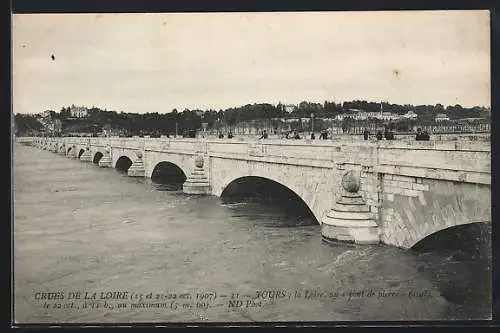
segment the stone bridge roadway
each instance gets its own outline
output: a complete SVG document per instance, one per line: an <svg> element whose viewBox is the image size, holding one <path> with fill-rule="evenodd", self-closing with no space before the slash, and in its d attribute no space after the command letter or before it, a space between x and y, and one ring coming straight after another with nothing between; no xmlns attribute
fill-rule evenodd
<svg viewBox="0 0 500 333"><path fill-rule="evenodd" d="M266 178L287 187L303 200L321 226L322 235L326 239L368 244L381 242L403 248L410 248L429 235L450 227L465 224L491 221L491 197L490 142L486 140L430 141L425 142L409 141L360 141L356 142L275 140L257 141L151 138L25 138L23 142L67 156L96 164L102 167L127 167L129 176L150 177L161 164L181 169L186 178L183 191L190 194L206 194L218 196L233 182L251 176Z"/></svg>

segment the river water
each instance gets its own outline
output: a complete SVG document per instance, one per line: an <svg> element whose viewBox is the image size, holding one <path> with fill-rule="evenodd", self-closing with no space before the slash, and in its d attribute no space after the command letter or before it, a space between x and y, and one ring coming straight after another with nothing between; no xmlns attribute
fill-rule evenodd
<svg viewBox="0 0 500 333"><path fill-rule="evenodd" d="M101 168L36 148L15 144L13 152L14 234L14 320L19 323L85 323L331 321L481 319L491 318L491 275L490 224L474 224L435 238L417 252L381 245L373 246L333 245L321 241L320 225L294 216L286 205L231 201L211 196L192 196L163 188L143 179L132 178L113 169ZM128 292L127 301L103 300L110 291ZM56 300L41 300L48 292L57 293ZM164 304L158 307L137 304L150 304L155 302ZM202 299L207 292L211 298Z"/></svg>

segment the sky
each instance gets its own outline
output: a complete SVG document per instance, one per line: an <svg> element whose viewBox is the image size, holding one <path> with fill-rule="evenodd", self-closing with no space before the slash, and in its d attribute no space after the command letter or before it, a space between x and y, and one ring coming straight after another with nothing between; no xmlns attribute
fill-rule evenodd
<svg viewBox="0 0 500 333"><path fill-rule="evenodd" d="M72 104L126 112L169 112L173 109L221 109L255 103L296 104L304 100L313 102L357 100L383 101L400 104L434 104L490 107L490 32L488 11L393 11L387 12L191 13L115 14L14 14L12 22L12 47L13 113L38 113L48 109L57 111Z"/></svg>

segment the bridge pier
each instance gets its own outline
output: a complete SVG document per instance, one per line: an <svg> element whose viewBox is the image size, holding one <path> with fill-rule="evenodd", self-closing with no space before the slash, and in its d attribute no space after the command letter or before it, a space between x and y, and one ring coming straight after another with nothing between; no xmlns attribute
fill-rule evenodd
<svg viewBox="0 0 500 333"><path fill-rule="evenodd" d="M72 159L74 159L78 158L78 152L76 150L76 145L73 145L71 148L71 149L67 156Z"/></svg>
<svg viewBox="0 0 500 333"><path fill-rule="evenodd" d="M323 239L330 241L339 241L350 242L358 244L377 244L380 240L378 226L370 209L359 192L360 184L359 178L355 175L355 171L351 170L343 176L342 181L343 192L337 199L331 211L322 219L321 231Z"/></svg>
<svg viewBox="0 0 500 333"><path fill-rule="evenodd" d="M92 155L90 151L90 147L88 146L87 146L84 152L80 157L80 161L85 162L92 162Z"/></svg>
<svg viewBox="0 0 500 333"><path fill-rule="evenodd" d="M59 150L59 154L62 155L66 155L66 147L64 142L60 145Z"/></svg>
<svg viewBox="0 0 500 333"><path fill-rule="evenodd" d="M112 167L112 161L111 159L110 146L106 147L103 157L100 159L98 164L100 168L108 167Z"/></svg>
<svg viewBox="0 0 500 333"><path fill-rule="evenodd" d="M194 194L207 195L211 193L210 183L206 175L203 167L204 163L203 155L197 155L195 158L195 167L189 176L186 180L183 185L183 192L187 194Z"/></svg>
<svg viewBox="0 0 500 333"><path fill-rule="evenodd" d="M129 168L127 174L131 177L145 177L145 168L142 159L143 155L142 151L137 151L136 154L136 158L132 165Z"/></svg>

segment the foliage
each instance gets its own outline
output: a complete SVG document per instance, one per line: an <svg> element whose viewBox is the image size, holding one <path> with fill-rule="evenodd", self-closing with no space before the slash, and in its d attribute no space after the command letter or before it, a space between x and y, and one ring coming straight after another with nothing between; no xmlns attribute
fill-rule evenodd
<svg viewBox="0 0 500 333"><path fill-rule="evenodd" d="M202 128L202 123L207 123L207 129L212 129L226 127L230 128L236 124L252 122L255 127L264 126L277 130L285 117L298 119L289 123L292 129L307 129L301 119L314 117L314 130L320 130L325 126L322 118L334 118L340 114L346 114L352 109L361 110L369 112L379 112L381 108L381 103L359 100L341 102L326 101L322 104L303 101L289 113L285 109L284 105L280 103L274 105L267 103L252 104L220 110L192 110L186 109L181 112L175 109L168 113L128 113L104 110L94 106L88 109L88 118L71 118L70 107L63 107L59 112L49 111L51 119L60 119L65 132L88 132L97 133L101 131L103 127L123 130L130 135L152 134L159 135L172 135L176 133L181 134L198 130ZM392 112L402 115L409 111L415 112L418 116L418 121L402 121L395 124L396 130L408 130L417 123L421 125L433 125L435 116L439 113L445 113L451 120L465 118L484 117L488 118L491 114L485 107L479 107L465 108L459 105L445 107L441 104L431 105L401 105L382 102L383 111ZM37 131L43 130L43 125L32 115L16 114L15 119L18 132ZM349 132L352 127L369 126L368 122L357 122L349 117L345 117L341 124L343 130ZM371 125L380 126L381 120L371 120ZM311 125L307 125L308 131Z"/></svg>
<svg viewBox="0 0 500 333"><path fill-rule="evenodd" d="M14 118L15 123L16 127L18 133L24 133L35 132L43 130L43 124L40 123L34 116L30 115L20 114L16 114Z"/></svg>

